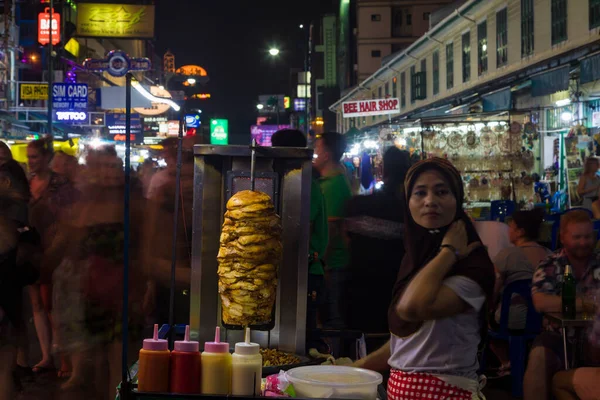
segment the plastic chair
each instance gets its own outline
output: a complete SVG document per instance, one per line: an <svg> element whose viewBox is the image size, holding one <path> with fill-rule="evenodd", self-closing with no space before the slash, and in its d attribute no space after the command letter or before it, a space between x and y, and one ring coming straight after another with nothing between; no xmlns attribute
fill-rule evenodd
<svg viewBox="0 0 600 400"><path fill-rule="evenodd" d="M500 320L500 329L497 331L489 330L487 337L492 339L508 341L511 366L511 373L512 395L515 397L523 397L523 380L526 366L527 346L528 341L532 341L541 332L542 322L542 316L535 309L533 305L531 293L531 280L527 279L513 282L505 287L502 296L502 308ZM527 308L526 325L522 333L516 334L508 329L508 324L511 300L513 294L518 294L525 300ZM481 371L485 370L488 348L489 343L486 343L483 351L481 363Z"/></svg>
<svg viewBox="0 0 600 400"><path fill-rule="evenodd" d="M516 206L514 201L506 200L496 200L491 202L490 215L490 220L493 221L505 222L505 218L513 214L515 210Z"/></svg>

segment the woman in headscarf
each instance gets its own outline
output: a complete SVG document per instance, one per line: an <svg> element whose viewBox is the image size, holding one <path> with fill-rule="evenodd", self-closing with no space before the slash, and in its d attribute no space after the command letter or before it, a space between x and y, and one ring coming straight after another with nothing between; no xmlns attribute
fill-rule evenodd
<svg viewBox="0 0 600 400"><path fill-rule="evenodd" d="M409 171L405 181L405 197L407 214L405 218L406 232L404 238L406 254L401 265L388 314L391 339L387 345L355 364L360 367L376 370L386 370L391 367L391 375L388 384L388 399L419 400L432 394L440 399L481 399L477 371L478 367L477 350L482 331L486 330L484 305L493 293L495 275L493 265L472 224L462 209L464 193L460 174L449 161L438 158L433 158L416 163Z"/></svg>

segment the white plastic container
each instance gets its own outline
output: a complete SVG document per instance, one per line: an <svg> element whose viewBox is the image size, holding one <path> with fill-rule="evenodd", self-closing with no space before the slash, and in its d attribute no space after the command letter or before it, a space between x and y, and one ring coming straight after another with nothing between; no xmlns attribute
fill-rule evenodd
<svg viewBox="0 0 600 400"><path fill-rule="evenodd" d="M338 366L307 366L292 369L286 372L287 379L292 383L299 398L328 398L373 400L377 399L377 386L382 383L383 379L381 374L368 370L358 368Z"/></svg>

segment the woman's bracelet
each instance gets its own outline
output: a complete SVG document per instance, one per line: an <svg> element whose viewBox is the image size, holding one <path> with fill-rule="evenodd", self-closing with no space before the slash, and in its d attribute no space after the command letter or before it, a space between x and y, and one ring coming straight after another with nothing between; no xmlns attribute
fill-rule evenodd
<svg viewBox="0 0 600 400"><path fill-rule="evenodd" d="M449 249L455 257L455 262L457 262L460 260L460 256L456 248L453 246L449 244L442 244L440 247L440 252L445 248Z"/></svg>

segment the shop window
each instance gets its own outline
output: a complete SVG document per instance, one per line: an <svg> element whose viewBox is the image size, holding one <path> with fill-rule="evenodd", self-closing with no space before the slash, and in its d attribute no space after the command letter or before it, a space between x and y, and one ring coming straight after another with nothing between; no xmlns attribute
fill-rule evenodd
<svg viewBox="0 0 600 400"><path fill-rule="evenodd" d="M496 27L497 31L496 40L497 64L497 67L502 67L507 63L508 59L508 27L507 10L506 8L496 13Z"/></svg>
<svg viewBox="0 0 600 400"><path fill-rule="evenodd" d="M379 50L372 50L371 52L371 56L374 58L380 58L381 56L381 51Z"/></svg>
<svg viewBox="0 0 600 400"><path fill-rule="evenodd" d="M453 89L454 84L454 47L453 43L446 44L446 82L447 90Z"/></svg>
<svg viewBox="0 0 600 400"><path fill-rule="evenodd" d="M553 45L560 43L567 40L567 0L551 0L551 36Z"/></svg>
<svg viewBox="0 0 600 400"><path fill-rule="evenodd" d="M392 96L390 96L394 98L397 97L397 78L395 75L392 80Z"/></svg>
<svg viewBox="0 0 600 400"><path fill-rule="evenodd" d="M421 69L420 74L421 72L422 76L419 89L421 90L421 94L420 92L417 97L418 100L425 99L427 96L427 60L426 58L422 60L421 61Z"/></svg>
<svg viewBox="0 0 600 400"><path fill-rule="evenodd" d="M423 20L428 21L429 21L429 19L431 14L430 12L427 12L423 13Z"/></svg>
<svg viewBox="0 0 600 400"><path fill-rule="evenodd" d="M381 20L381 14L372 14L371 17L371 21L374 22L380 22Z"/></svg>
<svg viewBox="0 0 600 400"><path fill-rule="evenodd" d="M407 14L406 17L406 24L409 26L413 25L412 24L412 14Z"/></svg>
<svg viewBox="0 0 600 400"><path fill-rule="evenodd" d="M433 95L435 95L439 94L439 50L435 50L432 56L432 71L433 77L432 75L433 85Z"/></svg>
<svg viewBox="0 0 600 400"><path fill-rule="evenodd" d="M521 0L521 56L526 57L532 55L534 51L534 0ZM597 1L599 5L600 1Z"/></svg>
<svg viewBox="0 0 600 400"><path fill-rule="evenodd" d="M411 104L418 100L422 100L426 99L426 90L427 92L426 83L426 71L416 72L414 65L411 69Z"/></svg>
<svg viewBox="0 0 600 400"><path fill-rule="evenodd" d="M406 73L402 71L400 79L400 97L401 107L403 110L406 106Z"/></svg>
<svg viewBox="0 0 600 400"><path fill-rule="evenodd" d="M462 74L463 82L468 82L471 77L471 53L470 32L467 32L462 35Z"/></svg>
<svg viewBox="0 0 600 400"><path fill-rule="evenodd" d="M413 65L410 69L410 78L411 86L410 84L411 95L410 100L411 98L411 104L414 104L415 100L416 102L415 95L415 91L416 93L415 86L415 81L414 77L416 73L416 67L414 66Z"/></svg>
<svg viewBox="0 0 600 400"><path fill-rule="evenodd" d="M378 99L384 98L383 97L383 88L380 86L378 89Z"/></svg>
<svg viewBox="0 0 600 400"><path fill-rule="evenodd" d="M600 27L600 0L590 0L589 3L589 21L590 29L594 29L595 28Z"/></svg>
<svg viewBox="0 0 600 400"><path fill-rule="evenodd" d="M386 82L385 87L385 98L388 98L390 95L389 88L390 90L389 82Z"/></svg>
<svg viewBox="0 0 600 400"><path fill-rule="evenodd" d="M477 29L478 35L478 74L481 75L488 71L488 56L487 33L487 20L478 25Z"/></svg>

